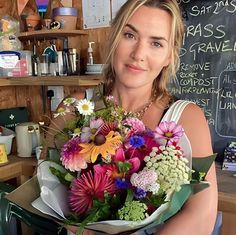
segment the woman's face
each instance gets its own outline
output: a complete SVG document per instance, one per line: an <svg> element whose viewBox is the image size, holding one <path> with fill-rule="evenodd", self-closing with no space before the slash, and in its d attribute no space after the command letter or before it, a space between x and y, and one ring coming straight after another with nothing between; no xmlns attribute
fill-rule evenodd
<svg viewBox="0 0 236 235"><path fill-rule="evenodd" d="M171 51L171 46L170 39L172 18L167 12L160 9L141 6L134 14L127 23L122 32L120 41L114 55L114 67L116 74L116 84L125 86L126 88L151 87L154 79L158 76L162 69L170 63Z"/></svg>

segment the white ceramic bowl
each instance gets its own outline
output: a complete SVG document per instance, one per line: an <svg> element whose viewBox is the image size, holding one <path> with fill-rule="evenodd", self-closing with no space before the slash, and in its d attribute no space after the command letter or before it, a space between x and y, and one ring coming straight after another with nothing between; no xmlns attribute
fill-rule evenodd
<svg viewBox="0 0 236 235"><path fill-rule="evenodd" d="M93 65L87 64L87 73L98 73L98 74L102 73L103 68L104 64L91 64Z"/></svg>

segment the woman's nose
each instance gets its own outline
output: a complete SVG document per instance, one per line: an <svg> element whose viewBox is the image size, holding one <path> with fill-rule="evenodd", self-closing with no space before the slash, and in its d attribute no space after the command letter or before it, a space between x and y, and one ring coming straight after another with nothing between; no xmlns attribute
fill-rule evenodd
<svg viewBox="0 0 236 235"><path fill-rule="evenodd" d="M146 50L144 44L140 42L137 42L133 47L133 49L131 55L132 59L134 59L136 61L144 61L146 56Z"/></svg>

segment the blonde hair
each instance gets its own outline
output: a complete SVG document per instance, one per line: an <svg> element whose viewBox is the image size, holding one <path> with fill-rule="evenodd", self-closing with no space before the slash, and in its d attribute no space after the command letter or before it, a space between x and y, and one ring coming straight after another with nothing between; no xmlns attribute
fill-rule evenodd
<svg viewBox="0 0 236 235"><path fill-rule="evenodd" d="M136 10L142 6L157 8L166 11L171 15L172 19L172 23L171 40L172 45L171 61L169 65L163 68L161 72L155 80L154 79L152 94L153 98L160 98L164 96L170 97L167 87L170 78L175 76L179 65L179 52L181 47L184 30L184 28L180 9L176 0L128 0L121 8L117 14L112 24L110 36L107 49L108 49L106 63L107 65L104 71L105 79L105 91L107 95L113 88L114 80L116 76L113 65L114 55L120 39L121 33L123 29Z"/></svg>

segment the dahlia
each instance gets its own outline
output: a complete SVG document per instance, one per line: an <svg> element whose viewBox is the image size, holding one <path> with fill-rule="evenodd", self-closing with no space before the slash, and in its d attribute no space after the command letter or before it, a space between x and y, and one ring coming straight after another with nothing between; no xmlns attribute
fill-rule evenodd
<svg viewBox="0 0 236 235"><path fill-rule="evenodd" d="M62 147L60 155L61 156L60 160L61 160L66 169L68 169L73 172L75 171L79 171L82 169L88 168L87 167L87 163L89 162L89 158L85 156L86 155L80 153L81 147L79 146L80 142L80 140L78 137L70 139L63 147Z"/></svg>
<svg viewBox="0 0 236 235"><path fill-rule="evenodd" d="M72 211L79 214L80 215L85 215L93 206L93 200L96 199L103 201L104 199L104 194L107 193L113 195L116 193L116 189L114 185L113 181L109 176L101 174L95 172L93 176L92 171L90 171L83 174L82 174L76 179L72 182L72 186L70 191L69 194L69 204L71 208Z"/></svg>

